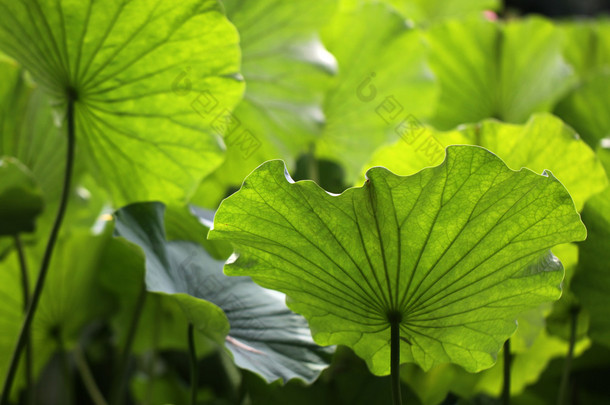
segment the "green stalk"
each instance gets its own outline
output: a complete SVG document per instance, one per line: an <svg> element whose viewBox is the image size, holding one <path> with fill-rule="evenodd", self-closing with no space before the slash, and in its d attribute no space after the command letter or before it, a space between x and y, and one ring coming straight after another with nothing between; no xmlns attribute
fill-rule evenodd
<svg viewBox="0 0 610 405"><path fill-rule="evenodd" d="M69 198L70 188L74 163L75 138L74 109L75 98L72 91L68 94L67 117L67 148L66 163L62 194L58 210L44 254L35 288L24 320L21 328L17 343L12 355L6 378L4 383L0 405L8 405L11 389L16 373L21 353L25 347L27 342L33 318L40 299L50 264L54 248L65 214Z"/></svg>
<svg viewBox="0 0 610 405"><path fill-rule="evenodd" d="M127 373L129 366L131 354L131 350L137 329L138 324L144 307L147 292L145 284L143 283L138 297L124 346L119 364L119 369L113 382L112 399L111 403L114 405L121 405L123 401L123 394L127 381Z"/></svg>
<svg viewBox="0 0 610 405"><path fill-rule="evenodd" d="M568 353L564 362L564 366L560 386L558 401L557 400L558 405L566 405L570 403L569 398L569 394L570 376L572 364L574 348L576 340L577 328L577 324L579 311L579 307L573 307L570 312L570 336Z"/></svg>
<svg viewBox="0 0 610 405"><path fill-rule="evenodd" d="M198 375L198 367L196 350L194 338L194 328L193 324L189 322L188 329L188 341L190 361L191 375L191 405L196 405L197 401Z"/></svg>
<svg viewBox="0 0 610 405"><path fill-rule="evenodd" d="M17 233L14 238L20 266L23 295L24 310L24 314L27 314L27 310L30 302L30 288L28 271L24 248L20 237ZM32 348L31 335L29 332L26 336L25 359L25 389L24 400L25 404L31 404L32 400L32 396L30 391L32 386Z"/></svg>
<svg viewBox="0 0 610 405"><path fill-rule="evenodd" d="M509 405L510 401L511 381L511 361L512 361L510 349L510 338L504 343L503 366L503 380L502 397L502 401L504 405Z"/></svg>
<svg viewBox="0 0 610 405"><path fill-rule="evenodd" d="M84 352L81 346L77 345L74 352L75 363L79 371L81 378L90 398L95 405L108 405L104 398L98 386L95 381L94 377L87 363Z"/></svg>
<svg viewBox="0 0 610 405"><path fill-rule="evenodd" d="M391 373L392 389L393 405L402 405L400 382L400 321L391 321Z"/></svg>

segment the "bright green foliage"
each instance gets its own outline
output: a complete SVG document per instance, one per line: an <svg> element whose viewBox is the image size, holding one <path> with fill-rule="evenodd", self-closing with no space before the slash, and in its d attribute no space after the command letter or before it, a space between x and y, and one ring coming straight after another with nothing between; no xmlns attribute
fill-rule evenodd
<svg viewBox="0 0 610 405"><path fill-rule="evenodd" d="M203 176L221 163L222 151L218 138L223 132L221 125L214 125L208 117L200 114L209 93L218 101L218 110L232 109L241 95L242 85L233 77L237 72L239 56L236 32L221 13L215 1L189 0L178 4L145 0L126 2L110 0L77 2L40 0L28 1L1 0L0 13L11 18L0 18L0 47L28 70L37 82L64 107L68 99L74 99L78 142L88 158L92 172L119 204L142 199L182 200L189 196ZM181 96L175 80L183 69L191 69L192 90L204 98Z"/></svg>
<svg viewBox="0 0 610 405"><path fill-rule="evenodd" d="M576 341L568 397L581 404L606 404L610 352L609 263L610 22L609 18L553 20L526 16L496 0L185 0L0 0L0 385L4 381L25 311L18 246L24 247L31 294L60 201L67 150L66 112L76 112L76 157L66 213L32 327L33 380L26 399L25 358L21 359L8 403L114 403L112 382L126 359L124 403L189 403L189 384L201 403L305 404L382 404L391 402L390 378L370 376L389 373L389 319L401 318L402 388L406 404L491 403L503 387L502 342L511 336L511 404L545 404L555 399L572 338ZM198 380L188 379L188 322L197 325ZM220 209L211 241L205 237L221 198L233 193L251 170L271 158L285 161L264 163ZM89 366L104 400L85 399L83 364ZM264 289L243 274L287 294L289 306L307 318L288 311L283 294ZM374 166L364 186L333 195L365 180L364 168ZM366 363L346 347L319 348L311 335L321 344L348 344ZM575 211L582 211L589 239L576 245L585 233ZM110 236L111 213L116 209L117 239ZM292 183L284 173L285 167L296 178L316 181ZM16 241L10 234L32 230Z"/></svg>
<svg viewBox="0 0 610 405"><path fill-rule="evenodd" d="M20 162L14 158L6 157L0 157L0 236L9 235L14 235L23 232L32 232L35 228L35 218L41 213L44 204L41 191L29 170Z"/></svg>
<svg viewBox="0 0 610 405"><path fill-rule="evenodd" d="M430 63L441 84L441 93L436 113L430 122L439 129L448 129L462 123L472 123L491 117L510 122L520 123L526 121L530 114L541 111L549 111L566 92L574 80L572 69L565 61L561 54L560 31L550 22L541 18L533 18L505 23L491 22L479 16L465 19L451 20L431 26L428 35L431 49Z"/></svg>
<svg viewBox="0 0 610 405"><path fill-rule="evenodd" d="M226 340L225 344L232 354L237 365L260 374L267 380L299 378L312 382L327 363L324 359L331 352L314 344L306 327L305 320L286 308L283 295L260 288L247 277L229 278L222 273L223 261L214 260L201 246L188 242L176 241L166 242L163 219L164 207L157 202L127 206L116 213L116 233L143 248L146 258L146 287L148 291L171 295L178 303L191 323L201 332L219 342ZM230 330L222 325L228 321Z"/></svg>
<svg viewBox="0 0 610 405"><path fill-rule="evenodd" d="M420 32L407 27L403 18L389 7L380 3L343 1L334 17L322 32L323 42L338 61L338 72L324 100L324 110L326 122L322 136L316 147L316 156L338 161L345 169L348 182L354 181L374 148L396 137L396 128L411 115L421 120L431 114L437 94L437 88L426 60L427 52Z"/></svg>
<svg viewBox="0 0 610 405"><path fill-rule="evenodd" d="M389 373L389 320L394 312L401 315L401 362L414 362L426 369L443 362L454 362L469 371L477 371L491 366L503 342L515 331L515 316L526 309L559 297L559 285L563 276L562 265L548 250L555 245L585 238L586 232L565 189L552 175L540 176L528 170L512 171L496 156L479 147L454 146L447 149L447 158L443 164L408 177L397 176L382 167L367 171L368 180L363 187L350 189L339 196L330 195L311 182L292 183L286 179L282 162L274 161L263 165L247 178L239 192L225 200L218 210L210 238L230 239L240 257L225 268L231 275L250 275L258 284L288 293L290 307L307 318L315 340L321 344L346 344L366 360L373 374Z"/></svg>
<svg viewBox="0 0 610 405"><path fill-rule="evenodd" d="M427 147L432 141L441 146L452 144L473 144L485 147L498 155L513 169L527 167L537 172L541 172L548 169L558 178L571 194L577 209L581 210L587 200L607 187L608 181L600 160L591 148L569 127L556 117L545 113L533 115L525 125L508 124L493 120L486 120L476 124L462 126L456 130L444 132L436 131L428 128L417 137L405 138L392 145L378 149L369 165L381 165L401 175L411 174L432 163L440 163L438 156L430 154ZM554 304L551 316L551 332L569 340L569 310L575 300L568 287L576 264L574 246L558 246L552 250L564 264L573 264L566 267L566 277L563 282L563 293L561 299ZM579 336L583 335L587 325L585 314L581 314L579 325Z"/></svg>
<svg viewBox="0 0 610 405"><path fill-rule="evenodd" d="M527 167L540 173L548 168L569 191L578 210L582 209L587 200L607 187L608 183L604 169L594 151L569 127L556 117L544 113L533 115L525 125L508 124L493 120L486 120L476 124L462 126L456 130L444 132L427 129L417 137L404 138L391 145L378 149L369 165L384 166L401 175L411 174L432 163L440 163L440 159L435 155L431 155L425 147L433 141L442 146L453 144L473 144L482 146L497 154L512 169ZM569 340L570 307L575 302L569 287L576 261L574 245L554 247L553 252L566 267L566 277L562 283L563 293L561 299L553 304L551 332ZM557 351L532 351L526 347L519 349L513 342L513 349L519 350L520 362L540 366L545 355L556 356ZM585 332L587 323L583 313L579 322L579 337ZM488 377L487 387L492 386L494 394L500 385L500 380L493 381L493 377ZM533 378L535 370L542 371L541 367L528 371L529 381ZM495 366L494 377L501 376L501 367ZM541 334L545 324L541 323L534 333ZM516 379L513 388L518 392L523 386L519 386ZM548 343L559 350L559 346ZM526 376L521 374L519 378Z"/></svg>
<svg viewBox="0 0 610 405"><path fill-rule="evenodd" d="M308 151L309 147L319 136L323 126L322 97L331 75L336 69L334 57L326 51L317 36L317 31L327 22L334 11L336 5L334 0L317 1L305 0L266 0L261 11L261 2L226 0L224 4L227 16L239 31L242 56L241 72L247 84L244 98L232 114L233 122L225 137L227 148L227 159L201 186L192 202L216 206L224 196L211 193L215 186L217 191L224 192L223 186L239 185L248 174L261 163L269 159L285 158L290 168L299 154Z"/></svg>
<svg viewBox="0 0 610 405"><path fill-rule="evenodd" d="M415 136L402 138L395 143L378 149L368 166L382 166L401 175L408 175L414 173L431 164L439 164L443 157L427 146L432 143L445 147L452 144L469 144L483 146L499 156L511 168L515 170L525 167L540 173L549 169L569 191L578 209L582 208L587 199L606 188L608 181L604 170L593 150L569 127L557 118L549 114L536 114L524 125L507 124L494 120L486 120L477 124L464 126L452 131L442 132L427 128Z"/></svg>

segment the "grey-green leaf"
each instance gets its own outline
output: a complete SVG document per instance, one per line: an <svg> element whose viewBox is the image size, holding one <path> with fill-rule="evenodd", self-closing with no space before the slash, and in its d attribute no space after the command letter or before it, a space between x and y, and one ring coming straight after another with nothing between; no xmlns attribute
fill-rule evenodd
<svg viewBox="0 0 610 405"><path fill-rule="evenodd" d="M209 312L208 319L224 312L230 325L230 331L210 330L214 325L195 324L203 333L216 335L229 332L224 343L231 352L237 365L259 374L270 382L279 379L287 380L299 378L309 382L313 381L327 364L331 351L318 346L313 342L305 320L288 309L284 304L285 296L276 292L263 289L254 283L247 277L233 278L225 276L222 272L224 261L215 260L198 244L182 241L166 241L163 223L164 206L159 203L142 203L126 207L117 212L116 232L144 249L147 261L146 282L148 290L172 294L182 301L182 294L188 294L190 305Z"/></svg>
<svg viewBox="0 0 610 405"><path fill-rule="evenodd" d="M398 311L401 315L401 362L415 362L425 369L442 362L453 362L472 372L491 367L502 344L515 330L515 319L520 312L558 297L564 268L549 250L553 245L585 239L586 231L565 188L549 172L542 176L528 170L512 171L497 157L483 148L468 146L450 146L443 164L406 177L397 176L383 168L372 168L367 173L368 180L363 187L350 189L338 196L329 194L310 181L292 183L281 161L271 161L261 166L247 178L240 190L221 204L209 237L231 240L239 257L224 269L229 275L248 275L264 287L276 289L288 294L290 307L307 318L315 340L321 345L342 344L352 347L377 375L390 373L389 316Z"/></svg>

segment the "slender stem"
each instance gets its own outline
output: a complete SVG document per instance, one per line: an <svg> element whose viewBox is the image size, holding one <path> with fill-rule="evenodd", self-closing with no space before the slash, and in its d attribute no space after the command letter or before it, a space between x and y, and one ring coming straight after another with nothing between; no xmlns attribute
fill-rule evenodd
<svg viewBox="0 0 610 405"><path fill-rule="evenodd" d="M502 401L504 405L509 405L510 401L511 381L511 361L512 361L510 345L510 338L504 343L503 358L503 380L502 397Z"/></svg>
<svg viewBox="0 0 610 405"><path fill-rule="evenodd" d="M24 320L22 325L16 346L13 352L4 385L0 401L0 405L7 405L17 369L21 353L26 345L32 321L43 290L44 284L50 264L53 251L66 210L69 198L74 161L75 139L74 112L74 98L69 96L67 110L67 147L66 164L61 198L58 210L44 254L35 288Z"/></svg>
<svg viewBox="0 0 610 405"><path fill-rule="evenodd" d="M557 403L560 405L565 405L569 403L569 394L570 376L572 364L574 348L576 340L577 328L577 324L579 311L579 307L573 307L570 312L570 336L568 353L564 362L564 366L560 386L559 395Z"/></svg>
<svg viewBox="0 0 610 405"><path fill-rule="evenodd" d="M97 384L87 363L82 347L79 345L77 345L74 351L74 356L76 365L79 371L81 378L88 393L92 401L95 405L108 405L102 394Z"/></svg>
<svg viewBox="0 0 610 405"><path fill-rule="evenodd" d="M190 361L191 375L191 405L196 405L197 401L198 375L198 367L196 350L194 338L194 328L193 324L189 322L188 329L188 341Z"/></svg>
<svg viewBox="0 0 610 405"><path fill-rule="evenodd" d="M400 322L391 322L391 372L393 405L402 405L400 382Z"/></svg>
<svg viewBox="0 0 610 405"><path fill-rule="evenodd" d="M21 271L21 276L23 297L24 313L27 313L30 300L30 288L28 270L24 248L20 237L17 233L14 238ZM25 389L24 400L25 404L31 404L33 398L30 391L32 386L32 347L31 334L27 333L26 337L25 358Z"/></svg>
<svg viewBox="0 0 610 405"><path fill-rule="evenodd" d="M113 383L112 398L112 404L119 405L123 402L123 393L125 389L131 356L131 350L137 329L138 324L142 313L146 298L147 293L145 284L143 283L138 297L127 335L125 344L121 355L121 359L119 363L119 368Z"/></svg>

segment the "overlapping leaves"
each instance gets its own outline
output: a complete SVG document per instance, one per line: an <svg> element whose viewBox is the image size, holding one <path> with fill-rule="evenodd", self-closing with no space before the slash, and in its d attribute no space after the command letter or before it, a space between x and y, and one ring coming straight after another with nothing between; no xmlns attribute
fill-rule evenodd
<svg viewBox="0 0 610 405"><path fill-rule="evenodd" d="M335 16L322 32L323 43L338 61L338 73L326 95L324 102L324 111L326 122L322 135L316 146L316 156L337 161L344 167L348 182L354 181L365 162L375 148L396 137L396 129L410 117L416 116L420 121L432 114L438 90L427 60L427 50L420 32L407 26L403 17L386 4L369 1L357 1L343 0L340 4Z"/></svg>
<svg viewBox="0 0 610 405"><path fill-rule="evenodd" d="M260 288L247 277L229 278L222 273L223 261L215 260L198 244L180 241L166 241L163 220L164 206L158 203L143 203L126 207L117 212L116 230L117 234L140 246L146 255L146 287L148 291L171 295L178 303L191 323L202 333L218 341L226 340L225 344L233 355L237 365L260 374L269 381L297 378L312 382L326 365L330 350L316 345L313 341L304 319L286 308L282 294Z"/></svg>
<svg viewBox="0 0 610 405"><path fill-rule="evenodd" d="M441 92L437 110L430 123L440 129L449 129L463 123L470 123L493 117L504 121L522 123L534 112L549 111L554 105L569 89L574 80L572 68L566 62L561 52L560 31L549 21L539 18L532 18L501 23L488 21L480 16L456 20L451 20L431 26L428 33L431 49L431 65L440 82Z"/></svg>
<svg viewBox="0 0 610 405"><path fill-rule="evenodd" d="M251 275L258 284L288 293L290 307L307 318L316 341L321 344L346 344L366 360L374 374L389 373L389 319L400 314L401 360L414 362L427 369L438 363L451 361L472 372L491 366L503 341L514 332L516 315L526 309L560 296L559 285L563 276L562 265L548 250L556 244L584 239L586 233L567 191L552 175L540 176L528 170L512 171L496 156L479 147L449 146L444 164L407 177L396 176L382 167L369 170L365 187L349 189L339 196L330 195L311 182L292 183L286 176L282 162L272 161L262 166L249 176L239 192L224 201L217 212L210 238L230 239L239 255L236 261L225 267L229 275Z"/></svg>
<svg viewBox="0 0 610 405"><path fill-rule="evenodd" d="M381 165L398 174L405 175L412 174L427 166L441 163L443 157L436 151L452 144L470 144L485 147L503 159L509 167L516 170L525 167L540 173L547 169L551 171L568 190L579 210L590 197L603 190L608 184L605 172L595 153L578 135L575 131L556 117L546 113L533 115L525 125L510 124L491 119L475 124L462 126L452 131L437 131L431 128L423 128L413 131L392 144L379 148L369 162L370 166ZM562 158L556 159L559 154Z"/></svg>
<svg viewBox="0 0 610 405"><path fill-rule="evenodd" d="M229 128L226 135L227 157L223 163L201 186L195 196L194 202L201 205L217 205L224 196L225 188L239 185L250 172L261 163L269 159L283 158L291 168L299 154L304 153L319 136L324 124L321 101L330 77L336 69L336 63L331 54L326 51L317 36L317 32L330 18L336 5L334 0L315 1L305 0L269 0L264 3L232 0L224 0L223 4L228 18L239 31L242 56L241 72L247 85L244 97L231 115Z"/></svg>

